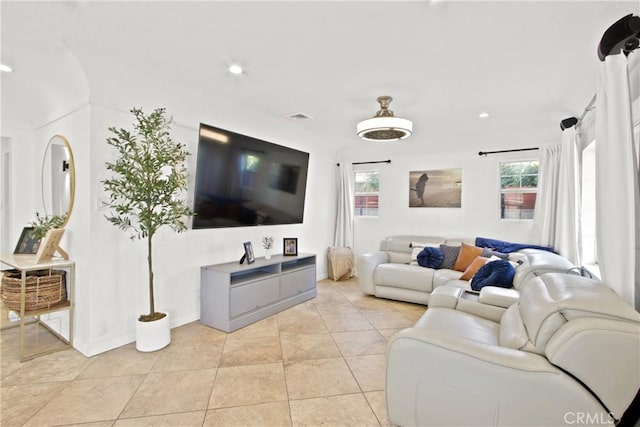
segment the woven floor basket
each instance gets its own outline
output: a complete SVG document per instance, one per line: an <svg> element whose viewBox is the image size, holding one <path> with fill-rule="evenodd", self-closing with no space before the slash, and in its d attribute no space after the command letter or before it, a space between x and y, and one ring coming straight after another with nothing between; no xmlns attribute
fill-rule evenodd
<svg viewBox="0 0 640 427"><path fill-rule="evenodd" d="M27 272L25 292L25 310L30 311L48 308L67 301L66 280L65 270L38 270ZM0 290L0 297L6 309L19 311L21 303L21 272L18 270L7 270L3 272Z"/></svg>

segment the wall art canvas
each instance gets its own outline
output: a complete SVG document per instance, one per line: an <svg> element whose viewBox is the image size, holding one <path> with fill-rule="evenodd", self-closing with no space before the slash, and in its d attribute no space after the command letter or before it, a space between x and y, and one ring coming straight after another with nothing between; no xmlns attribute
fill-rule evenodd
<svg viewBox="0 0 640 427"><path fill-rule="evenodd" d="M456 169L447 169L416 171L410 171L409 176L409 207L455 208L461 208L462 169L458 168Z"/></svg>

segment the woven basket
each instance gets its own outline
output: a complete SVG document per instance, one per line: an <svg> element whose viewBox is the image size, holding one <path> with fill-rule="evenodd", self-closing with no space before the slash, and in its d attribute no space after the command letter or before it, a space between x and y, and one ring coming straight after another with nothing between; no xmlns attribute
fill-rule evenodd
<svg viewBox="0 0 640 427"><path fill-rule="evenodd" d="M49 308L67 301L66 278L66 272L63 270L37 270L27 272L25 291L25 311L31 311ZM18 270L7 270L3 272L0 290L0 297L6 309L19 311L21 303L21 272Z"/></svg>

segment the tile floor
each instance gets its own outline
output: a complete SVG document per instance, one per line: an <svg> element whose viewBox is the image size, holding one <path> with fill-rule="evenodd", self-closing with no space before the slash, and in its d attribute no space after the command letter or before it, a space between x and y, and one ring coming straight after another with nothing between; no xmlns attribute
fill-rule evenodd
<svg viewBox="0 0 640 427"><path fill-rule="evenodd" d="M196 322L173 329L171 345L158 352L140 353L130 344L90 358L85 357L71 348L23 363L18 362L18 338L16 328L1 333L0 425L4 427L79 425L95 427L110 426L304 426L316 425L372 426L387 425L384 397L385 350L388 340L397 330L411 325L426 311L424 306L374 298L362 294L356 280L337 282L325 280L318 282L318 297L232 333L225 333Z"/></svg>

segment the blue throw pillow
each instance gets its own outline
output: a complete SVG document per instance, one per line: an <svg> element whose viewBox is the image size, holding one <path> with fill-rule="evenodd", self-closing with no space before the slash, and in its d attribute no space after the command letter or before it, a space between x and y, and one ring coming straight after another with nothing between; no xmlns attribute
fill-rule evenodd
<svg viewBox="0 0 640 427"><path fill-rule="evenodd" d="M511 288L515 274L515 269L510 262L503 260L498 260L489 262L480 268L473 277L471 281L471 286L473 290L478 291L485 286L495 286L507 288Z"/></svg>
<svg viewBox="0 0 640 427"><path fill-rule="evenodd" d="M442 265L444 258L444 253L439 248L433 247L426 247L417 255L417 261L420 266L436 269Z"/></svg>

